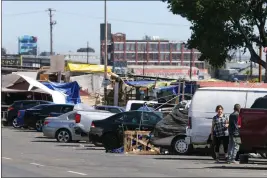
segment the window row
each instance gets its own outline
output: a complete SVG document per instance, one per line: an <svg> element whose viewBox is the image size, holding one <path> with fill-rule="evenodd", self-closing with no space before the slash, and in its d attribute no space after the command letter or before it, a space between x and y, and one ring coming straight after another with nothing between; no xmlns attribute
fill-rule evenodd
<svg viewBox="0 0 267 178"><path fill-rule="evenodd" d="M136 53L126 53L124 57L124 53L114 53L114 60L131 60L146 61L147 59L147 53L137 53L137 55L136 57ZM161 53L160 55L157 53L149 53L148 58L148 60L154 60L159 61L157 60L164 61L170 61L170 54L168 53ZM180 61L182 60L182 56L181 53L176 53L178 54L172 53L172 57L171 60L174 61ZM191 56L189 53L185 53L184 56L184 61L190 61ZM194 60L198 60L199 55L194 55L193 57Z"/></svg>
<svg viewBox="0 0 267 178"><path fill-rule="evenodd" d="M162 52L166 51L170 51L170 47L172 51L181 51L181 43L174 44L172 43L168 44L164 44L146 43L138 43L137 46L137 51L162 51ZM124 48L127 51L135 51L136 49L136 44L134 43L125 43L127 44L121 43L114 43L114 51L124 51Z"/></svg>

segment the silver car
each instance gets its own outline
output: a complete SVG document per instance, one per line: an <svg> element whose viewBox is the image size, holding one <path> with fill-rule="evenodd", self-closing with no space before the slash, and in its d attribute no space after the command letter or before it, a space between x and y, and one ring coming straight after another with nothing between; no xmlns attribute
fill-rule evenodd
<svg viewBox="0 0 267 178"><path fill-rule="evenodd" d="M66 113L57 117L47 117L44 122L43 128L42 129L44 137L53 138L57 139L58 142L65 142L65 143L73 141L79 141L81 140L81 136L75 134L73 126L75 125L75 118L77 113L76 111L73 111Z"/></svg>

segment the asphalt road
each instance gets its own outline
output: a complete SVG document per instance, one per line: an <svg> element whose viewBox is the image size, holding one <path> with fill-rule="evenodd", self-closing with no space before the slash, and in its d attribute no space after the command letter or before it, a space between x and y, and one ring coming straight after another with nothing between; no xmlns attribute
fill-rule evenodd
<svg viewBox="0 0 267 178"><path fill-rule="evenodd" d="M147 155L134 155L106 153L102 148L94 147L93 145L82 143L67 143L69 144L58 143L53 139L49 139L42 137L42 133L38 133L34 131L20 130L6 127L2 129L2 176L5 177L126 177L214 177L267 177L267 160L257 160L246 165L228 165L224 163L216 164L210 157L198 156Z"/></svg>

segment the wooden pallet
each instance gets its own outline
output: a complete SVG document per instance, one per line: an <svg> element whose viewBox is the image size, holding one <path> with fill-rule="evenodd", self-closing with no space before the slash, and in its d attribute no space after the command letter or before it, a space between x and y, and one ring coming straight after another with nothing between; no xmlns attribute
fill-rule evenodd
<svg viewBox="0 0 267 178"><path fill-rule="evenodd" d="M158 154L160 153L160 149L153 146L152 144L148 143L148 140L146 139L150 132L151 131L125 131L124 134L124 151L125 153L136 154L146 155L153 154ZM141 135L142 139L138 139ZM137 142L133 145L133 141ZM139 149L141 146L141 150Z"/></svg>

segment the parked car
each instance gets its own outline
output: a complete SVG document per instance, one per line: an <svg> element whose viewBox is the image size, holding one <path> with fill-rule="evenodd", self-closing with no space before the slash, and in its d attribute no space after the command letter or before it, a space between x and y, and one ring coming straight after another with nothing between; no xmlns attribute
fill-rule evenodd
<svg viewBox="0 0 267 178"><path fill-rule="evenodd" d="M74 129L75 121L80 118L80 116L76 111L72 111L61 115L57 117L49 117L45 118L42 130L44 136L50 138L54 138L59 142L65 142L65 143L73 141L80 141L80 136L75 134L74 131Z"/></svg>
<svg viewBox="0 0 267 178"><path fill-rule="evenodd" d="M91 126L92 121L95 120L103 120L115 114L107 111L95 110L90 110L82 111L80 110L76 112L79 116L80 117L75 120L75 127L74 125L75 134L81 137L81 140L86 141L90 141L89 138L89 134ZM92 141L94 142L91 142L97 146L103 146L101 145L103 144Z"/></svg>
<svg viewBox="0 0 267 178"><path fill-rule="evenodd" d="M243 153L259 153L263 156L262 157L266 158L267 152L267 95L264 97L258 98L251 107L252 108L248 109L242 108L239 115L240 133L241 143L241 149Z"/></svg>
<svg viewBox="0 0 267 178"><path fill-rule="evenodd" d="M210 134L212 119L215 114L215 107L218 105L222 105L224 108L224 113L229 116L233 111L234 104L239 103L243 108L247 108L251 107L255 99L267 95L267 89L259 88L237 88L231 87L233 88L227 87L208 87L206 88L199 88L195 93L192 99L188 115L188 127L186 133L187 137L185 139L188 144L192 144L193 148L210 148L212 143Z"/></svg>
<svg viewBox="0 0 267 178"><path fill-rule="evenodd" d="M118 113L125 112L125 109L121 107L115 106L101 105L97 106L95 106L95 109L99 110L103 110L108 111L112 113Z"/></svg>
<svg viewBox="0 0 267 178"><path fill-rule="evenodd" d="M23 110L28 109L41 104L51 104L53 103L49 101L37 100L19 100L21 101L16 101L8 108L7 121L7 125L11 126L12 124L15 127L17 127L17 119L16 121L17 115L19 110Z"/></svg>
<svg viewBox="0 0 267 178"><path fill-rule="evenodd" d="M42 128L44 120L47 117L49 117L50 113L59 113L63 114L72 111L74 107L74 105L68 104L42 104L26 110L25 112L24 119L24 126L29 127L35 128L38 131L42 131Z"/></svg>
<svg viewBox="0 0 267 178"><path fill-rule="evenodd" d="M128 112L119 113L115 115L114 115L103 120L93 121L91 124L91 129L89 133L89 138L92 142L103 143L104 146L106 150L110 150L115 148L119 148L123 143L123 131L126 130L135 130L137 129L147 131L152 131L157 123L162 119L161 117L153 112L147 111L130 111Z"/></svg>

